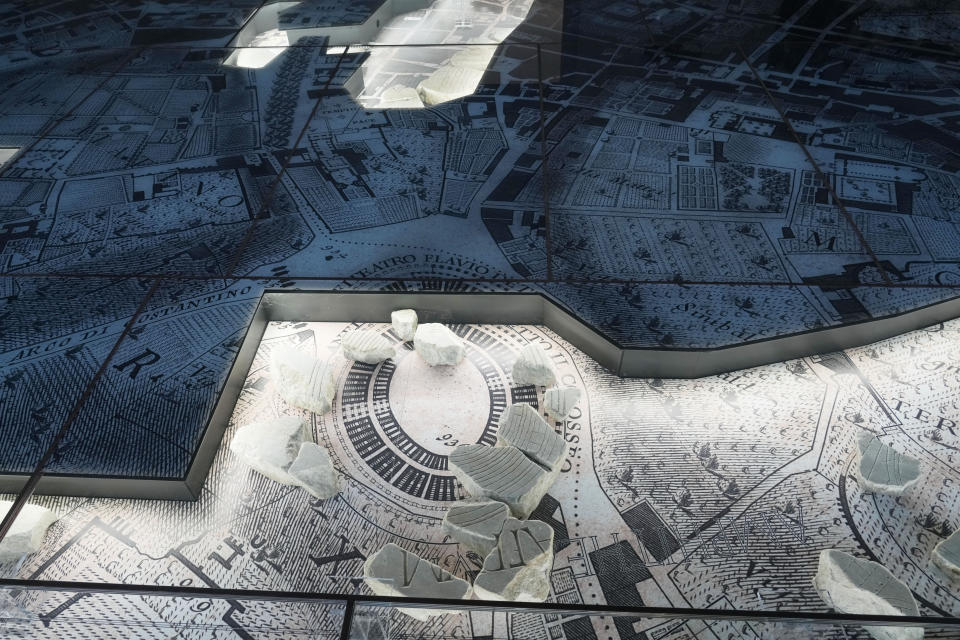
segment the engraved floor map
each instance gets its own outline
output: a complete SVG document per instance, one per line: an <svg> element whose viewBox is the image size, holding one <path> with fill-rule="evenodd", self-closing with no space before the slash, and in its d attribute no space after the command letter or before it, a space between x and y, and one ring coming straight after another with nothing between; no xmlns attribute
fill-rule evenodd
<svg viewBox="0 0 960 640"><path fill-rule="evenodd" d="M29 474L56 440L44 473L176 479L188 468L259 297L265 289L536 291L550 296L625 347L703 349L760 340L896 314L954 298L960 284L960 106L956 4L755 0L500 0L418 3L402 14L377 1L229 2L43 0L0 5L0 472ZM550 346L566 379L586 391L578 416L559 426L570 446L569 466L535 515L555 527L554 601L765 609L822 608L809 584L818 549L834 545L881 561L910 586L926 614L957 613L956 591L928 562L930 548L958 526L954 323L866 347L696 381L616 380L560 339L535 327L461 327L470 357L451 379L434 380L407 351L379 369L341 367L341 405L312 426L350 480L341 496L324 504L256 478L222 451L200 501L195 504L43 499L62 515L45 550L8 574L54 579L351 590L362 558L386 541L399 540L464 576L478 565L439 536L435 518L458 492L443 455L451 442L488 441L499 412L512 401L540 403L536 392L510 384L510 355L530 339ZM136 597L67 595L44 603L36 634L83 637L130 637L97 612L150 620L143 637L208 636L270 637L269 619L287 619L286 638L334 627L343 608L228 601L182 603ZM369 637L664 638L791 637L737 623L637 622L478 614L422 625L394 617L363 617ZM862 493L848 472L857 436L865 428L923 462L927 480L899 501ZM389 108L389 98L445 76L478 80L471 94L414 108ZM262 349L290 340L324 354L345 326L272 326ZM285 409L274 399L261 357L246 386L234 421ZM278 49L269 63L241 66L239 53L258 41ZM492 53L482 72L475 68L478 49ZM849 627L823 637L864 637Z"/></svg>
<svg viewBox="0 0 960 640"><path fill-rule="evenodd" d="M444 511L465 494L447 467L447 453L459 443L495 443L498 418L509 403L540 405L542 390L513 383L509 371L519 349L530 341L545 347L562 383L579 387L585 394L569 418L554 425L569 445L561 476L530 517L549 523L555 535L550 601L564 603L819 611L824 609L811 583L820 549L837 548L881 562L909 585L926 615L956 615L960 608L957 590L929 559L932 547L954 530L959 513L956 422L958 325L954 322L861 348L690 381L616 378L551 332L535 326L455 325L468 347L465 361L454 367L428 367L408 344L398 344L397 357L375 366L344 360L336 342L347 330L371 329L398 343L388 325L284 322L269 325L200 501L195 503L35 497L61 514L41 551L14 571L23 578L362 593L362 560L392 541L462 577L475 576L483 561L440 531ZM752 638L807 637L811 631L745 624L731 637L728 623L659 621L506 614L452 614L424 623L383 611L369 619L388 625L371 638ZM281 415L299 415L309 423L313 437L328 449L343 480L342 493L328 500L316 500L300 489L272 482L238 461L226 446L237 425ZM288 407L278 396L267 365L271 352L286 345L330 361L338 381L333 411L322 416ZM851 473L857 436L866 431L921 461L923 482L901 499L865 492ZM256 616L293 615L220 601L214 610L155 606L145 597L134 604L157 628L180 623L183 637L203 637L200 622L213 618L256 631ZM21 596L57 634L62 621L101 619L103 603L64 593ZM310 611L310 625L334 624L338 612L327 607ZM816 637L868 637L851 627Z"/></svg>

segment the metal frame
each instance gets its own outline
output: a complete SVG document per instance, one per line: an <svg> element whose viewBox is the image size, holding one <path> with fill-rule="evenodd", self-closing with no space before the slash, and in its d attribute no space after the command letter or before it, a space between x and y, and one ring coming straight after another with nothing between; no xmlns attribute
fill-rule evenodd
<svg viewBox="0 0 960 640"><path fill-rule="evenodd" d="M582 319L577 314L545 293L482 292L454 293L439 291L389 292L369 291L295 291L270 289L263 292L218 398L184 478L156 478L55 474L44 474L35 489L38 494L123 498L197 500L269 321L388 322L392 309L415 308L421 321L454 324L533 324L547 327L615 374L624 377L694 378L863 345L960 316L960 297L886 317L712 349L664 349L622 346ZM0 474L0 492L19 492L27 481L28 474Z"/></svg>
<svg viewBox="0 0 960 640"><path fill-rule="evenodd" d="M519 612L542 614L644 618L670 618L844 625L849 624L876 626L956 628L960 635L960 617L869 615L826 612L784 611L759 611L720 609L659 607L627 607L607 605L567 604L544 602L515 602L429 598L410 598L321 592L168 586L151 584L97 583L66 581L0 578L0 588L13 590L63 591L84 594L111 594L158 597L201 598L217 600L247 600L344 605L345 611L340 637L349 637L350 622L357 606L448 609L454 612L466 610Z"/></svg>

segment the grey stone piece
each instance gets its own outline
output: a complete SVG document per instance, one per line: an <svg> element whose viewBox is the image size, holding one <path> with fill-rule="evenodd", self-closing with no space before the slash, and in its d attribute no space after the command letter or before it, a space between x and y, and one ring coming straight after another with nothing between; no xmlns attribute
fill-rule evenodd
<svg viewBox="0 0 960 640"><path fill-rule="evenodd" d="M551 472L559 472L565 456L566 444L563 438L545 421L533 407L525 403L509 405L500 417L497 438L497 446L512 446L518 448L533 461Z"/></svg>
<svg viewBox="0 0 960 640"><path fill-rule="evenodd" d="M295 459L287 471L302 488L315 497L322 499L327 499L336 495L339 491L340 478L325 447L312 442L303 442Z"/></svg>
<svg viewBox="0 0 960 640"><path fill-rule="evenodd" d="M936 565L951 579L955 581L960 581L960 528L938 544L933 550L932 557Z"/></svg>
<svg viewBox="0 0 960 640"><path fill-rule="evenodd" d="M456 577L434 564L392 543L388 543L375 554L368 557L363 566L364 581L374 594L382 596L432 598L467 599L472 595L472 588L466 581ZM400 608L402 612L419 620L425 620L447 612L441 609L409 608Z"/></svg>
<svg viewBox="0 0 960 640"><path fill-rule="evenodd" d="M533 385L549 387L556 383L556 371L547 353L537 343L528 343L521 350L512 368L512 378L515 383L521 385Z"/></svg>
<svg viewBox="0 0 960 640"><path fill-rule="evenodd" d="M882 564L857 558L840 550L824 550L820 552L818 570L813 583L824 603L842 613L905 616L919 616L918 606L909 588L895 577ZM865 630L878 640L921 640L924 634L922 627L865 626Z"/></svg>
<svg viewBox="0 0 960 640"><path fill-rule="evenodd" d="M7 562L16 561L25 555L34 553L40 549L47 530L58 518L54 512L42 506L27 504L23 508L14 521L10 530L0 543L0 562ZM13 505L13 501L0 501L0 518L4 517Z"/></svg>
<svg viewBox="0 0 960 640"><path fill-rule="evenodd" d="M482 570L475 580L474 591L480 599L543 602L548 597L550 589L550 574L552 570L554 555L553 550L554 530L548 524L537 520L523 521L511 518L504 523L496 547L485 559Z"/></svg>
<svg viewBox="0 0 960 640"><path fill-rule="evenodd" d="M246 424L238 429L230 443L230 449L240 460L268 478L283 484L294 485L298 484L298 480L287 471L296 458L302 444L310 440L310 435L306 426L299 417L285 416L279 418Z"/></svg>
<svg viewBox="0 0 960 640"><path fill-rule="evenodd" d="M444 325L437 323L427 323L418 326L415 332L414 347L418 354L431 366L444 365L454 365L459 363L465 355L465 346L461 338Z"/></svg>
<svg viewBox="0 0 960 640"><path fill-rule="evenodd" d="M858 439L860 456L855 468L857 475L865 490L895 496L901 496L907 489L918 481L920 476L920 466L918 460L900 453L880 441L874 434L864 433Z"/></svg>
<svg viewBox="0 0 960 640"><path fill-rule="evenodd" d="M331 370L327 364L292 347L283 347L275 350L271 356L271 374L275 388L281 397L292 406L308 410L318 414L324 414L331 409L336 390L335 381Z"/></svg>
<svg viewBox="0 0 960 640"><path fill-rule="evenodd" d="M510 446L492 447L476 444L456 446L447 459L449 468L471 496L499 501L507 505L515 517L526 518L536 507L557 477L557 473L549 473L526 457L519 449Z"/></svg>
<svg viewBox="0 0 960 640"><path fill-rule="evenodd" d="M569 386L563 387L554 387L545 391L543 404L545 410L549 417L556 421L561 421L565 419L579 400L581 395L579 387Z"/></svg>
<svg viewBox="0 0 960 640"><path fill-rule="evenodd" d="M352 330L341 337L341 345L345 359L371 364L376 364L395 356L395 347L389 340L376 331L368 330Z"/></svg>
<svg viewBox="0 0 960 640"><path fill-rule="evenodd" d="M472 550L482 557L486 557L496 545L498 536L503 525L509 516L510 510L504 503L493 501L478 501L476 502L461 502L456 504L447 511L442 522L442 530L467 548Z"/></svg>
<svg viewBox="0 0 960 640"><path fill-rule="evenodd" d="M418 326L418 317L414 309L402 309L391 312L391 322L392 328L395 333L404 343L413 340Z"/></svg>

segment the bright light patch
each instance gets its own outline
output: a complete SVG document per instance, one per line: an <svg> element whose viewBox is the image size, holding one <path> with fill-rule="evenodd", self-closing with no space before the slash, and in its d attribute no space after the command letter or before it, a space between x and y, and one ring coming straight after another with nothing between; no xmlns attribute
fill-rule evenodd
<svg viewBox="0 0 960 640"><path fill-rule="evenodd" d="M289 45L289 39L286 31L276 29L272 29L259 34L245 47L237 51L234 60L227 63L238 67L258 69L266 66L286 49Z"/></svg>
<svg viewBox="0 0 960 640"><path fill-rule="evenodd" d="M19 148L0 148L0 165L4 164L14 156L19 150Z"/></svg>

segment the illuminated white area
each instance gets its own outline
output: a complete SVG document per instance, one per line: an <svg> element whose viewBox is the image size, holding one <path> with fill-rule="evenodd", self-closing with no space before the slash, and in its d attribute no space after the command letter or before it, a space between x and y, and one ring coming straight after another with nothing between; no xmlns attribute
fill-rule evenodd
<svg viewBox="0 0 960 640"><path fill-rule="evenodd" d="M370 109L395 108L413 108L438 104L473 94L490 64L498 46L524 21L534 0L500 0L495 2L475 3L462 0L437 0L427 8L397 16L384 26L373 43L369 56L360 69L364 86L357 99L364 107ZM409 46L438 41L445 46ZM381 45L405 45L395 47Z"/></svg>
<svg viewBox="0 0 960 640"><path fill-rule="evenodd" d="M289 44L288 32L276 29L271 29L256 36L247 47L241 49L237 52L235 60L230 63L237 67L258 69L266 66L286 49Z"/></svg>
<svg viewBox="0 0 960 640"><path fill-rule="evenodd" d="M8 161L19 151L19 148L0 148L0 166L4 165Z"/></svg>

